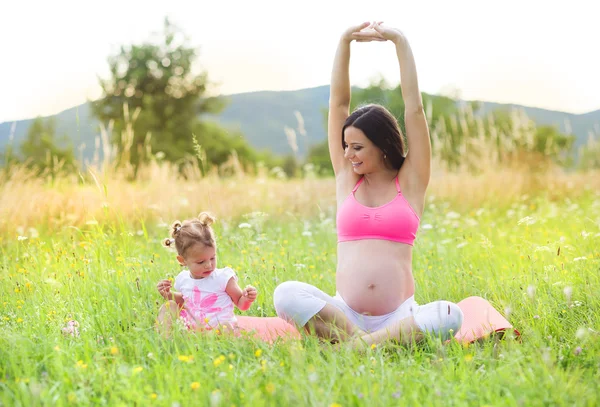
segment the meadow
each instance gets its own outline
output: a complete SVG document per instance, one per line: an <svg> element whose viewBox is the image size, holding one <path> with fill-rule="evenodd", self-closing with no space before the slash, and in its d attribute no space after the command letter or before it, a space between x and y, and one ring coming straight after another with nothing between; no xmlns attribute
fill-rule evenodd
<svg viewBox="0 0 600 407"><path fill-rule="evenodd" d="M417 287L415 298L420 304L442 298L457 302L474 294L488 299L521 333L521 337L491 338L475 345L443 344L434 338L407 348L391 344L359 352L324 344L312 337L270 344L255 340L192 334L178 328L168 340L154 332L155 315L163 300L155 290L156 281L180 272L174 253L161 246L172 220L189 218L207 209L217 216L219 266L233 266L242 284L256 285L260 295L246 315L273 316L272 292L279 282L293 279L312 283L333 294L335 290L336 242L334 180L314 178L280 180L258 176L181 179L163 164L147 167L145 175L134 184L112 174L96 172L57 179L36 177L18 168L0 178L0 405L17 406L53 405L260 406L384 406L411 405L594 406L600 401L600 173L578 173L493 170L479 175L434 173L414 252L413 270ZM77 320L79 335L62 333L69 320Z"/></svg>

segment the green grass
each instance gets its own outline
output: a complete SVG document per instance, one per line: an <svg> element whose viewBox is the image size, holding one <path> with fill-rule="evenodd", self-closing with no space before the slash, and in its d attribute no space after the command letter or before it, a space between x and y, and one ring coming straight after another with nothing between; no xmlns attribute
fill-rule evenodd
<svg viewBox="0 0 600 407"><path fill-rule="evenodd" d="M549 202L526 197L505 209L494 208L494 202L466 213L455 213L448 203L435 201L428 203L414 252L414 273L417 286L416 299L420 304L439 299L458 301L473 294L487 298L522 333L521 342L510 338L463 347L455 342L445 346L433 339L410 349L395 346L377 347L362 354L344 349L336 351L312 338L270 345L256 341L193 335L178 330L166 341L152 330L161 300L155 289L156 281L180 272L173 254L159 245L168 231L155 225L97 225L42 232L36 239L29 230L21 233L26 239L4 235L0 243L0 405L153 405L294 406L494 405L511 406L598 405L600 399L600 195L587 195L575 201ZM335 290L336 243L333 219L328 214L314 220L284 215L218 221L219 266L231 265L237 272L241 282L256 285L260 296L246 315L273 316L272 293L278 282L293 279L309 282L332 294ZM80 337L64 336L60 330L70 318L79 321ZM252 223L252 228L238 228L240 222Z"/></svg>

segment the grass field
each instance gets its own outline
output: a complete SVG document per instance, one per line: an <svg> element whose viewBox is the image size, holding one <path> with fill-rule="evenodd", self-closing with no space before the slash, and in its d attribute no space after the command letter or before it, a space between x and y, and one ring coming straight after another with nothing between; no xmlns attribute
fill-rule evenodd
<svg viewBox="0 0 600 407"><path fill-rule="evenodd" d="M363 354L344 349L336 351L312 338L270 345L256 341L212 336L195 336L179 330L167 341L153 330L156 313L163 300L154 289L157 281L180 272L173 253L160 246L170 222L209 209L217 215L219 267L229 265L237 271L241 282L256 285L260 296L246 315L275 316L271 295L278 282L293 279L312 283L333 294L335 290L336 241L332 180L280 182L249 180L210 181L204 184L161 184L159 175L151 183L128 186L114 182L75 186L4 182L0 202L0 334L0 404L10 406L55 405L145 405L299 406L494 405L510 406L599 405L600 396L600 192L577 178L548 177L553 183L536 187L514 180L462 183L449 177L433 183L414 251L413 269L417 287L415 298L419 304L438 299L458 301L473 294L487 298L522 333L521 342L510 338L463 347L455 342L444 346L434 339L415 347L380 346ZM71 319L78 321L80 336L63 335L62 328Z"/></svg>

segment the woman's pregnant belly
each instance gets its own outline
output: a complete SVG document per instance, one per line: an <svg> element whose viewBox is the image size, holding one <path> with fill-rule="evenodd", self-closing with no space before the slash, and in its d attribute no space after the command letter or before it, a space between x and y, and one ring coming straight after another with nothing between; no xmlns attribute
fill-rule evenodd
<svg viewBox="0 0 600 407"><path fill-rule="evenodd" d="M412 259L412 247L401 243L381 240L369 239L367 240L348 241L338 243L338 263L336 275L336 289L348 305L357 312L366 315L384 315L395 310L407 299L414 294L414 280L411 267Z"/></svg>

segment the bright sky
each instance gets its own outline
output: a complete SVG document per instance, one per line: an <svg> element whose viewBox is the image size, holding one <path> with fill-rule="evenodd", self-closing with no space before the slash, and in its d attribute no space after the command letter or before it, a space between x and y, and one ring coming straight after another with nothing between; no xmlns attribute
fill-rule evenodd
<svg viewBox="0 0 600 407"><path fill-rule="evenodd" d="M218 92L225 94L262 90L291 90L328 84L332 60L339 36L347 26L377 19L403 30L411 44L415 56L421 91L447 94L456 88L462 98L514 103L576 113L600 109L600 55L598 51L600 2L590 0L554 1L509 0L492 2L479 0L433 1L305 0L293 2L284 1L176 0L164 1L104 0L95 2L56 0L52 2L21 0L3 3L0 27L0 122L53 114L101 96L97 76L108 77L107 57L117 52L120 46L150 40L152 32L160 32L165 15L183 29L200 52L199 65L208 71L209 78L219 83ZM399 82L399 74L393 46L388 43L356 43L352 45L351 80L354 85L363 86L382 73L393 85Z"/></svg>

